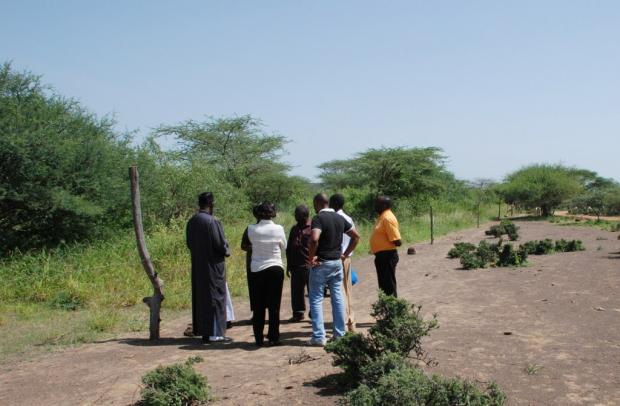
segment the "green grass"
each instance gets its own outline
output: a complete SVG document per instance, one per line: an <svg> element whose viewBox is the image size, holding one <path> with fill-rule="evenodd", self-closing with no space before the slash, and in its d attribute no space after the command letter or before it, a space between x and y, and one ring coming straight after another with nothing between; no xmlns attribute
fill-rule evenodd
<svg viewBox="0 0 620 406"><path fill-rule="evenodd" d="M132 229L111 239L90 244L79 244L27 254L18 254L0 261L0 337L3 344L0 348L0 362L10 356L31 353L36 349L47 349L57 345L71 345L87 342L129 331L146 331L148 326L148 309L141 303L142 297L151 295L152 289L140 263ZM164 282L165 299L162 305L166 320L170 318L169 314L187 314L191 305L189 256L184 239L185 220L163 227L158 227L148 232L147 245L157 271ZM226 261L229 287L233 296L242 297L248 296L245 269L245 253L240 250L240 238L247 224L225 224L225 231L233 251L232 257ZM435 235L439 236L448 232L475 226L475 213L456 207L437 211L435 218ZM429 216L414 217L398 212L404 245L430 239ZM358 221L357 225L361 235L361 243L357 251L360 256L369 251L369 238L373 225L370 221ZM291 213L280 213L274 221L285 226L286 233L295 221ZM489 221L496 212L493 206L485 208L482 218Z"/></svg>
<svg viewBox="0 0 620 406"><path fill-rule="evenodd" d="M578 226L593 227L612 232L620 231L620 222L603 220L579 220L567 217L561 217L553 217L547 218L550 222L556 224L564 226Z"/></svg>

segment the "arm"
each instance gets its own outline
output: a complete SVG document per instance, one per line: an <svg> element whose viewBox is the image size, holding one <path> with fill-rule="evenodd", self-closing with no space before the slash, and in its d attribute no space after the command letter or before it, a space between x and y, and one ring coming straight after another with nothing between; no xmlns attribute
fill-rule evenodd
<svg viewBox="0 0 620 406"><path fill-rule="evenodd" d="M226 257L228 257L231 255L229 246L227 241L225 238L223 227L218 220L211 221L212 241L212 247L215 252L217 252Z"/></svg>
<svg viewBox="0 0 620 406"><path fill-rule="evenodd" d="M389 242L390 241L397 247L401 246L402 245L401 236L399 230L398 222L394 221L386 220L385 227L385 228Z"/></svg>
<svg viewBox="0 0 620 406"><path fill-rule="evenodd" d="M317 247L318 249L318 243L322 229L312 229L312 233L310 238L309 247L309 255L308 259L310 266L314 266L318 265L318 261L316 257Z"/></svg>
<svg viewBox="0 0 620 406"><path fill-rule="evenodd" d="M346 234L350 237L350 240L348 245L346 249L341 258L344 259L348 257L349 257L356 247L358 243L360 238L359 234L355 228L351 228L350 230L345 233Z"/></svg>
<svg viewBox="0 0 620 406"><path fill-rule="evenodd" d="M249 239L248 230L247 226L242 236L241 243L241 249L246 252L251 251L252 245L250 240Z"/></svg>

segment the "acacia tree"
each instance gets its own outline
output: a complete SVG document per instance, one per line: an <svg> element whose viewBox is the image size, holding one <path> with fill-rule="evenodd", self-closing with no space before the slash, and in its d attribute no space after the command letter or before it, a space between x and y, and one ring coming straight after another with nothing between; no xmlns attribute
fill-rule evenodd
<svg viewBox="0 0 620 406"><path fill-rule="evenodd" d="M299 196L309 184L304 178L288 176L290 166L282 161L287 140L283 135L266 133L261 121L249 115L235 117L209 118L205 121L200 122L189 120L173 126L160 126L155 132L155 136L174 136L181 145L178 157L192 165L208 165L232 185L245 193L251 201L268 200L280 202Z"/></svg>
<svg viewBox="0 0 620 406"><path fill-rule="evenodd" d="M584 190L583 184L575 170L561 165L554 165L538 164L525 167L507 176L504 184L498 189L507 203L516 204L529 209L540 208L543 216L551 215L553 210L569 199L576 196Z"/></svg>

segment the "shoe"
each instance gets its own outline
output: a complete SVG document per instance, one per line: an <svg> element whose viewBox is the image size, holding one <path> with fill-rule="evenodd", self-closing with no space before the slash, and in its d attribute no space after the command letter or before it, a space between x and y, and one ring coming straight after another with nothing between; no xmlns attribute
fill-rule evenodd
<svg viewBox="0 0 620 406"><path fill-rule="evenodd" d="M304 320L304 316L303 314L301 315L295 315L288 319L288 322L297 323L295 322L300 322Z"/></svg>
<svg viewBox="0 0 620 406"><path fill-rule="evenodd" d="M194 337L193 328L193 327L190 323L185 330L184 329L183 335L187 337Z"/></svg>
<svg viewBox="0 0 620 406"><path fill-rule="evenodd" d="M269 347L281 346L282 344L279 340L277 341L269 341Z"/></svg>
<svg viewBox="0 0 620 406"><path fill-rule="evenodd" d="M312 338L308 341L308 345L310 346L323 347L325 346L326 342L325 340L321 340Z"/></svg>
<svg viewBox="0 0 620 406"><path fill-rule="evenodd" d="M222 336L209 336L208 338L208 342L211 343L230 343L234 340L230 337Z"/></svg>
<svg viewBox="0 0 620 406"><path fill-rule="evenodd" d="M226 325L226 329L230 329L234 326L233 325L232 321L227 321Z"/></svg>

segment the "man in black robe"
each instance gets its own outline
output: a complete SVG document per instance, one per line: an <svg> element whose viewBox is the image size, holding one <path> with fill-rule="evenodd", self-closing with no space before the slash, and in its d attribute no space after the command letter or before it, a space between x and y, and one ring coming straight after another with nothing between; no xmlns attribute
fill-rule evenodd
<svg viewBox="0 0 620 406"><path fill-rule="evenodd" d="M192 268L191 272L192 292L192 322L194 335L201 335L204 342L231 342L231 338L225 336L226 330L226 282L225 257L230 256L230 251L221 223L213 215L214 198L212 192L205 192L199 195L198 201L200 209L188 222L186 230L186 241L191 253Z"/></svg>

